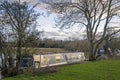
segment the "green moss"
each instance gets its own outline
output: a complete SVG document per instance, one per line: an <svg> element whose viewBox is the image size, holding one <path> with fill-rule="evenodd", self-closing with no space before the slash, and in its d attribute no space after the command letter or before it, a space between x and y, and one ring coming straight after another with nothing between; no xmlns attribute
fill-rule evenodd
<svg viewBox="0 0 120 80"><path fill-rule="evenodd" d="M60 68L60 71L59 71L55 73L51 73L41 74L35 73L37 74L28 73L16 76L17 77L6 78L2 80L120 80L120 60L104 60L106 61L101 61L89 62L82 64L78 64L65 66Z"/></svg>

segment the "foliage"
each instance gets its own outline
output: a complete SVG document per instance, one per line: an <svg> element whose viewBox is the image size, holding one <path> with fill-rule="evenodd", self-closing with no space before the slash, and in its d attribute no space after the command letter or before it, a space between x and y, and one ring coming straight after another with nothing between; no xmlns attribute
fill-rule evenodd
<svg viewBox="0 0 120 80"><path fill-rule="evenodd" d="M40 32L36 30L30 34L25 38L25 42L23 43L26 44L22 46L26 47L37 47L39 45L40 41L39 42L40 38Z"/></svg>
<svg viewBox="0 0 120 80"><path fill-rule="evenodd" d="M120 37L118 38L111 38L113 39L109 41L108 44L108 45L112 50L113 52L116 48L120 49L120 43L119 45L120 41Z"/></svg>
<svg viewBox="0 0 120 80"><path fill-rule="evenodd" d="M88 49L88 45L87 47L88 43L86 39L82 40L72 40L74 41L69 40L65 41L59 40L45 39L42 40L40 40L40 42L39 47L42 48L61 48L71 51L75 51L73 52L78 51L86 51L87 53Z"/></svg>

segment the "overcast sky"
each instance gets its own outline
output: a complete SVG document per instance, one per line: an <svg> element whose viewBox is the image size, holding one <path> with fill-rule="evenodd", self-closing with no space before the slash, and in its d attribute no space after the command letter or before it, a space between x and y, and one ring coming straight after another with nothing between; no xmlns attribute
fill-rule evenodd
<svg viewBox="0 0 120 80"><path fill-rule="evenodd" d="M44 8L45 4L41 2L43 1L41 0L19 0L22 2L27 1L31 3L29 4L36 4L37 2L41 3L36 7L36 10L41 14L43 14L39 17L38 21L39 25L38 23L37 29L39 30L43 30L45 33L44 34L46 38L50 38L62 40L68 39L72 39L83 38L81 37L85 32L84 31L80 31L80 28L76 27L68 29L66 29L62 30L55 26L55 24L56 24L54 20L56 16L55 13L51 13L49 16L48 13L46 12L49 12L45 9ZM10 2L15 1L20 1L18 0L9 0Z"/></svg>
<svg viewBox="0 0 120 80"><path fill-rule="evenodd" d="M54 20L56 16L56 14L55 13L51 13L49 16L47 12L48 12L45 8L44 10L44 6L46 6L43 2L42 4L42 0L20 0L22 2L27 1L31 3L32 4L30 5L35 4L38 2L40 3L36 8L37 11L41 13L39 14L43 14L39 17L38 22L39 23L37 27L38 30L42 30L46 32L44 34L46 38L51 38L58 39L62 40L71 38L71 39L75 38L73 39L80 38L81 38L82 35L85 35L85 31L83 28L81 31L81 28L76 26L72 27L74 28L66 29L62 30L57 27L56 29L55 26L56 28L55 24L56 24ZM15 0L8 0L11 1L17 1ZM100 30L99 30L100 32L102 31ZM18 1L20 1L18 0L16 0Z"/></svg>

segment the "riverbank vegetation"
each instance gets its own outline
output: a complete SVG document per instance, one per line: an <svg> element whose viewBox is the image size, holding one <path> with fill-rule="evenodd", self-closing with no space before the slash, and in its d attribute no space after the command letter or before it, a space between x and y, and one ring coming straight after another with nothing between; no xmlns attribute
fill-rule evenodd
<svg viewBox="0 0 120 80"><path fill-rule="evenodd" d="M29 47L26 48L24 47L23 46L21 51L23 52L20 52L24 55L25 54L39 54L43 53L41 54L52 53L62 53L73 52L62 48L41 48L37 47L33 48ZM13 49L12 53L16 54L16 49Z"/></svg>
<svg viewBox="0 0 120 80"><path fill-rule="evenodd" d="M65 10L65 12L70 13L67 17L65 14L65 18L63 18L60 22L58 21L59 26L63 20L64 23L62 27L66 28L70 28L71 26L70 27L71 23L73 28L76 22L79 27L86 27L86 31L85 29L86 34L80 36L76 35L74 36L78 36L78 39L74 39L70 37L68 38L70 39L62 40L64 39L59 40L51 39L45 39L44 32L45 31L40 31L35 27L39 27L38 21L39 23L39 16L44 16L43 13L38 13L41 11L35 11L40 9L36 8L39 3L33 4L32 4L28 2L21 2L21 0L16 1L6 0L0 0L0 58L1 62L0 66L1 70L1 74L5 77L15 76L23 73L21 67L23 55L21 54L30 54L49 53L70 52L84 52L86 53L84 54L89 56L89 60L91 60L95 61L96 59L97 52L99 48L104 46L106 50L105 51L106 55L108 52L108 47L109 47L113 48L112 49L111 53L116 48L118 48L117 51L120 47L120 39L119 35L120 29L115 30L112 26L109 26L111 22L111 21L114 17L112 16L118 16L120 8L119 9L120 1L116 0L106 0L108 1L98 0L99 1L93 0L88 1L86 0L78 0L74 5L74 1L70 0L67 1L69 2L64 2L60 0L57 1L57 6L56 4L56 0L54 6L50 13L54 12L58 14L60 14L57 12L53 10L57 9L58 12L60 10L63 14ZM70 71L75 67L75 71L72 72L67 71L71 74L65 73L68 72L63 70L63 75L61 73L55 73L59 75L52 74L44 74L47 75L46 78L43 73L44 79L48 78L53 79L54 77L51 77L55 75L55 78L55 79L62 79L62 75L64 80L65 79L73 79L73 78L77 79L81 77L75 73L77 73L76 69L78 67L72 66L72 67L67 69L71 69ZM101 29L102 20L106 22L103 26L103 30L102 32L98 34L99 29ZM81 24L81 20L83 20L83 23L87 26L82 26L79 22L79 20ZM23 77L26 75L22 74L24 75L19 75L26 79L28 77ZM69 76L70 77L64 77L65 74ZM45 4L46 4L44 0L41 2ZM93 62L89 62L87 66L89 67L89 64ZM95 65L99 65L99 63L94 63ZM89 71L86 74L90 74L91 71ZM32 76L34 74L27 74L28 76L30 75ZM72 78L73 74L74 76L75 74L76 78L74 77ZM53 0L48 0L50 1L54 2ZM38 76L38 78L43 78ZM51 8L50 6L49 4L49 8ZM78 65L79 67L82 65ZM64 69L64 67L60 70ZM80 68L78 68L78 70L80 70ZM79 73L77 74L81 74L81 72ZM91 69L88 70L92 70L92 67ZM118 35L115 34L118 33ZM63 2L62 4L61 1ZM102 18L105 17L104 19ZM32 79L31 77L29 78Z"/></svg>
<svg viewBox="0 0 120 80"><path fill-rule="evenodd" d="M120 60L106 60L104 61L98 61L90 62L86 62L82 64L78 64L65 66L59 67L57 72L53 73L27 73L23 74L13 77L2 79L5 80L119 80L120 78L120 68L119 70L120 64Z"/></svg>

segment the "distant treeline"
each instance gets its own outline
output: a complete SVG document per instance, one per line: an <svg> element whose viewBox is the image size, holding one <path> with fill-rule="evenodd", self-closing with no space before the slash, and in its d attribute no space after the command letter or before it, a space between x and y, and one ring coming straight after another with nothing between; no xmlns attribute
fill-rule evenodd
<svg viewBox="0 0 120 80"><path fill-rule="evenodd" d="M48 48L63 48L67 50L74 51L83 51L88 52L88 48L89 50L88 45L89 45L87 39L81 40L71 40L65 41L59 40L45 39L44 40L40 40L39 46L37 47ZM113 38L109 41L108 42L108 48L109 46L112 50L113 52L114 50L115 49L117 48L120 49L120 38ZM98 47L103 47L104 46L106 41L105 41Z"/></svg>
<svg viewBox="0 0 120 80"><path fill-rule="evenodd" d="M39 47L46 48L63 48L67 50L74 51L88 51L88 44L87 40L78 40L70 41L72 40L67 41L57 40L47 39L43 39L45 40L41 40L39 44Z"/></svg>
<svg viewBox="0 0 120 80"><path fill-rule="evenodd" d="M81 51L88 52L88 44L89 46L87 39L81 40L65 40L67 41L60 40L46 39L41 40L43 39L36 39L38 40L34 40L32 41L31 39L30 43L31 41L31 44L26 44L26 47L31 47L46 48L61 48L71 51ZM115 47L116 48L120 49L120 38L111 38L113 39L108 42L108 47L110 47L114 52ZM10 42L11 45L12 43L14 47L15 45L15 43L14 42ZM105 42L105 40L103 44L102 43L100 47L104 46ZM28 41L30 40L26 40ZM25 47L24 45L23 47Z"/></svg>

